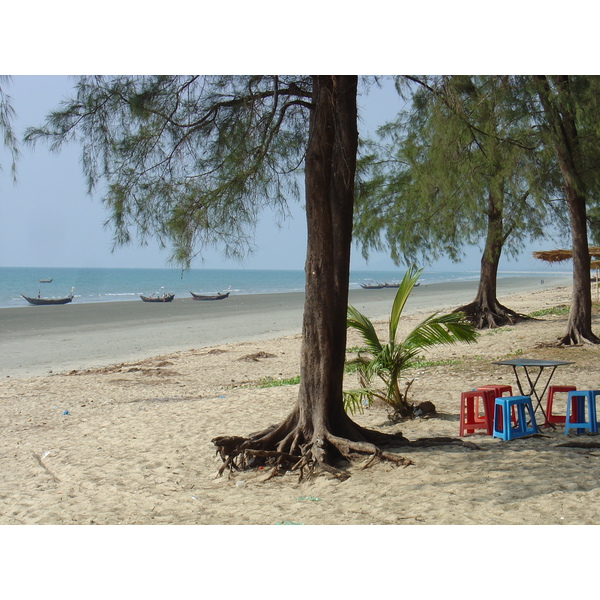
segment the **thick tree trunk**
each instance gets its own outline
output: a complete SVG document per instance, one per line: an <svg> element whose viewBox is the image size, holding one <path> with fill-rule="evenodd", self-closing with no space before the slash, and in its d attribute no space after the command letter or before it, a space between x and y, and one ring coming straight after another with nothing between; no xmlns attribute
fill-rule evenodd
<svg viewBox="0 0 600 600"><path fill-rule="evenodd" d="M504 241L502 201L500 196L496 197L491 190L488 197L488 224L485 248L482 256L478 289L475 299L470 303L459 308L454 312L462 312L471 323L479 329L494 328L507 324L511 324L526 317L511 310L499 303L497 299L497 273Z"/></svg>
<svg viewBox="0 0 600 600"><path fill-rule="evenodd" d="M587 237L586 210L585 198L580 196L570 185L566 190L572 239L573 267L573 290L566 335L560 340L560 344L569 345L587 343L600 343L600 339L592 332L591 318L592 310L589 247Z"/></svg>
<svg viewBox="0 0 600 600"><path fill-rule="evenodd" d="M590 262L587 234L586 209L586 189L577 167L577 161L579 142L575 118L571 102L568 76L556 76L557 86L556 100L553 99L549 83L545 76L534 76L536 88L550 127L550 134L563 180L568 209L572 239L573 265L573 289L567 331L560 343L567 345L586 343L599 344L600 339L593 334L591 326L591 305Z"/></svg>
<svg viewBox="0 0 600 600"><path fill-rule="evenodd" d="M306 160L306 208L308 239L305 273L306 278L301 363L301 379L298 409L301 426L323 432L345 420L342 398L342 384L346 342L346 322L354 193L354 176L358 134L356 126L356 90L353 77L318 77L315 81L315 109L312 114Z"/></svg>

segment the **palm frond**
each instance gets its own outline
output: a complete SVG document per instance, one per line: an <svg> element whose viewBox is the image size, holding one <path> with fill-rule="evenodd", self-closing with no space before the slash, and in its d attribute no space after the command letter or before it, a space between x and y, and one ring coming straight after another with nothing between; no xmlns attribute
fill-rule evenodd
<svg viewBox="0 0 600 600"><path fill-rule="evenodd" d="M412 348L425 348L440 344L449 345L461 342L472 343L476 341L479 335L472 325L464 320L463 316L458 313L452 313L445 315L432 314L420 323L409 333L404 342L405 345Z"/></svg>
<svg viewBox="0 0 600 600"><path fill-rule="evenodd" d="M386 344L381 343L371 321L353 306L348 307L348 326L354 328L360 333L372 356L368 358L364 357L357 364L357 373L361 389L344 393L344 405L347 411L354 412L361 409L365 402L372 402L373 398L380 398L392 408L393 414L401 417L411 415L412 405L407 402L411 381L402 392L400 388L400 380L404 371L413 366L423 350L431 346L442 344L446 345L461 342L471 343L476 341L478 334L472 325L466 321L461 313L453 313L442 315L435 313L422 321L411 331L404 341L397 341L396 337L399 320L407 299L415 284L422 270L412 266L407 271L398 289L393 303L389 327L390 338ZM382 389L378 390L373 384L374 378L379 378Z"/></svg>
<svg viewBox="0 0 600 600"><path fill-rule="evenodd" d="M414 266L410 266L407 270L397 291L392 307L389 325L389 337L390 341L395 340L399 321L401 315L407 300L417 281L422 271Z"/></svg>
<svg viewBox="0 0 600 600"><path fill-rule="evenodd" d="M372 403L372 392L368 389L357 389L353 390L343 390L343 402L345 411L350 414L363 413L365 408L370 406Z"/></svg>
<svg viewBox="0 0 600 600"><path fill-rule="evenodd" d="M372 353L377 354L381 351L382 346L374 327L370 320L354 307L350 305L347 310L347 326L352 327L358 331Z"/></svg>

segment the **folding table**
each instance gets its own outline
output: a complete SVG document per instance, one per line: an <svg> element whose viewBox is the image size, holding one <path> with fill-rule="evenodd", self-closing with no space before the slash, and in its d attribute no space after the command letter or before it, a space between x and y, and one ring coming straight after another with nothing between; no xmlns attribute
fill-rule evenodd
<svg viewBox="0 0 600 600"><path fill-rule="evenodd" d="M563 365L572 364L572 361L551 360L537 359L518 358L492 362L495 364L512 366L520 393L525 396L529 396L537 402L534 408L534 413L539 406L546 422L546 415L542 405L542 400L546 392L552 378L557 367ZM540 393L536 388L539 382L545 369L550 369L550 373ZM523 369L522 375L526 376L521 380L518 369L519 367ZM524 388L525 382L525 377L530 389ZM539 369L537 373L535 371L531 372L530 369L534 369Z"/></svg>

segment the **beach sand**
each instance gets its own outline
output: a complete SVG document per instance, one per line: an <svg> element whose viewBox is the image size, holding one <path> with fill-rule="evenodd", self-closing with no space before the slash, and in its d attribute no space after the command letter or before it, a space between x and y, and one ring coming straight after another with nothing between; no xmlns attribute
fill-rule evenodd
<svg viewBox="0 0 600 600"><path fill-rule="evenodd" d="M0 384L0 452L3 476L0 481L0 524L167 524L200 525L301 523L307 525L452 525L565 525L600 524L600 450L559 447L568 440L560 427L544 430L543 436L505 442L480 433L464 437L482 449L470 450L455 445L397 451L414 462L404 469L384 462L363 470L360 463L348 467L352 477L342 482L325 475L301 483L291 474L262 483L262 470L215 477L221 464L210 441L216 435L245 435L281 421L289 412L298 394L298 385L260 388L260 380L290 378L299 374L301 294L274 298L232 298L219 304L181 301L179 306L118 303L114 305L51 307L43 314L38 308L0 310L0 318L13 328L2 329L3 359ZM431 349L426 358L451 362L411 371L413 402L433 401L439 416L390 424L385 408L377 405L354 417L359 424L387 432L400 431L410 439L441 436L459 437L460 392L489 383L516 385L511 369L491 362L513 356L562 359L574 363L557 369L553 383L577 385L578 389L598 389L599 347L558 348L553 345L565 330L567 314L551 315L483 333L477 344ZM523 313L570 304L571 288L547 279L518 293L509 285L500 288L499 297L508 307ZM452 286L433 291L418 287L400 328L403 333L436 307L452 308L472 298L473 287L466 285L453 295ZM362 290L351 299L385 330L384 318L394 295ZM23 354L11 363L5 349L22 339L18 351ZM217 342L208 323L217 320L222 340ZM348 347L360 345L360 339L350 331ZM48 359L48 347L56 351L56 361ZM597 309L593 321L597 334L600 327ZM357 385L352 376L347 376L346 387ZM577 441L596 441L597 437L585 435ZM60 351L60 339L70 351Z"/></svg>

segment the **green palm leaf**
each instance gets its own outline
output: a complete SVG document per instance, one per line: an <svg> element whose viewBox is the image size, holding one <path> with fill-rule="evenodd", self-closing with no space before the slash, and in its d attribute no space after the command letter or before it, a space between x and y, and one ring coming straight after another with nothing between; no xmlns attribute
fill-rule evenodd
<svg viewBox="0 0 600 600"><path fill-rule="evenodd" d="M399 321L401 315L407 300L417 281L423 269L418 269L414 266L411 266L406 272L396 294L392 307L389 325L389 340L395 340Z"/></svg>
<svg viewBox="0 0 600 600"><path fill-rule="evenodd" d="M457 313L450 313L450 314L438 316L436 313L428 317L420 323L409 333L404 342L406 346L414 348L425 348L441 344L449 345L461 342L472 343L476 341L478 334L469 323L466 322L461 314Z"/></svg>
<svg viewBox="0 0 600 600"><path fill-rule="evenodd" d="M353 306L348 306L347 313L347 326L355 329L358 331L372 353L376 355L382 350L382 346L374 327L371 321Z"/></svg>

